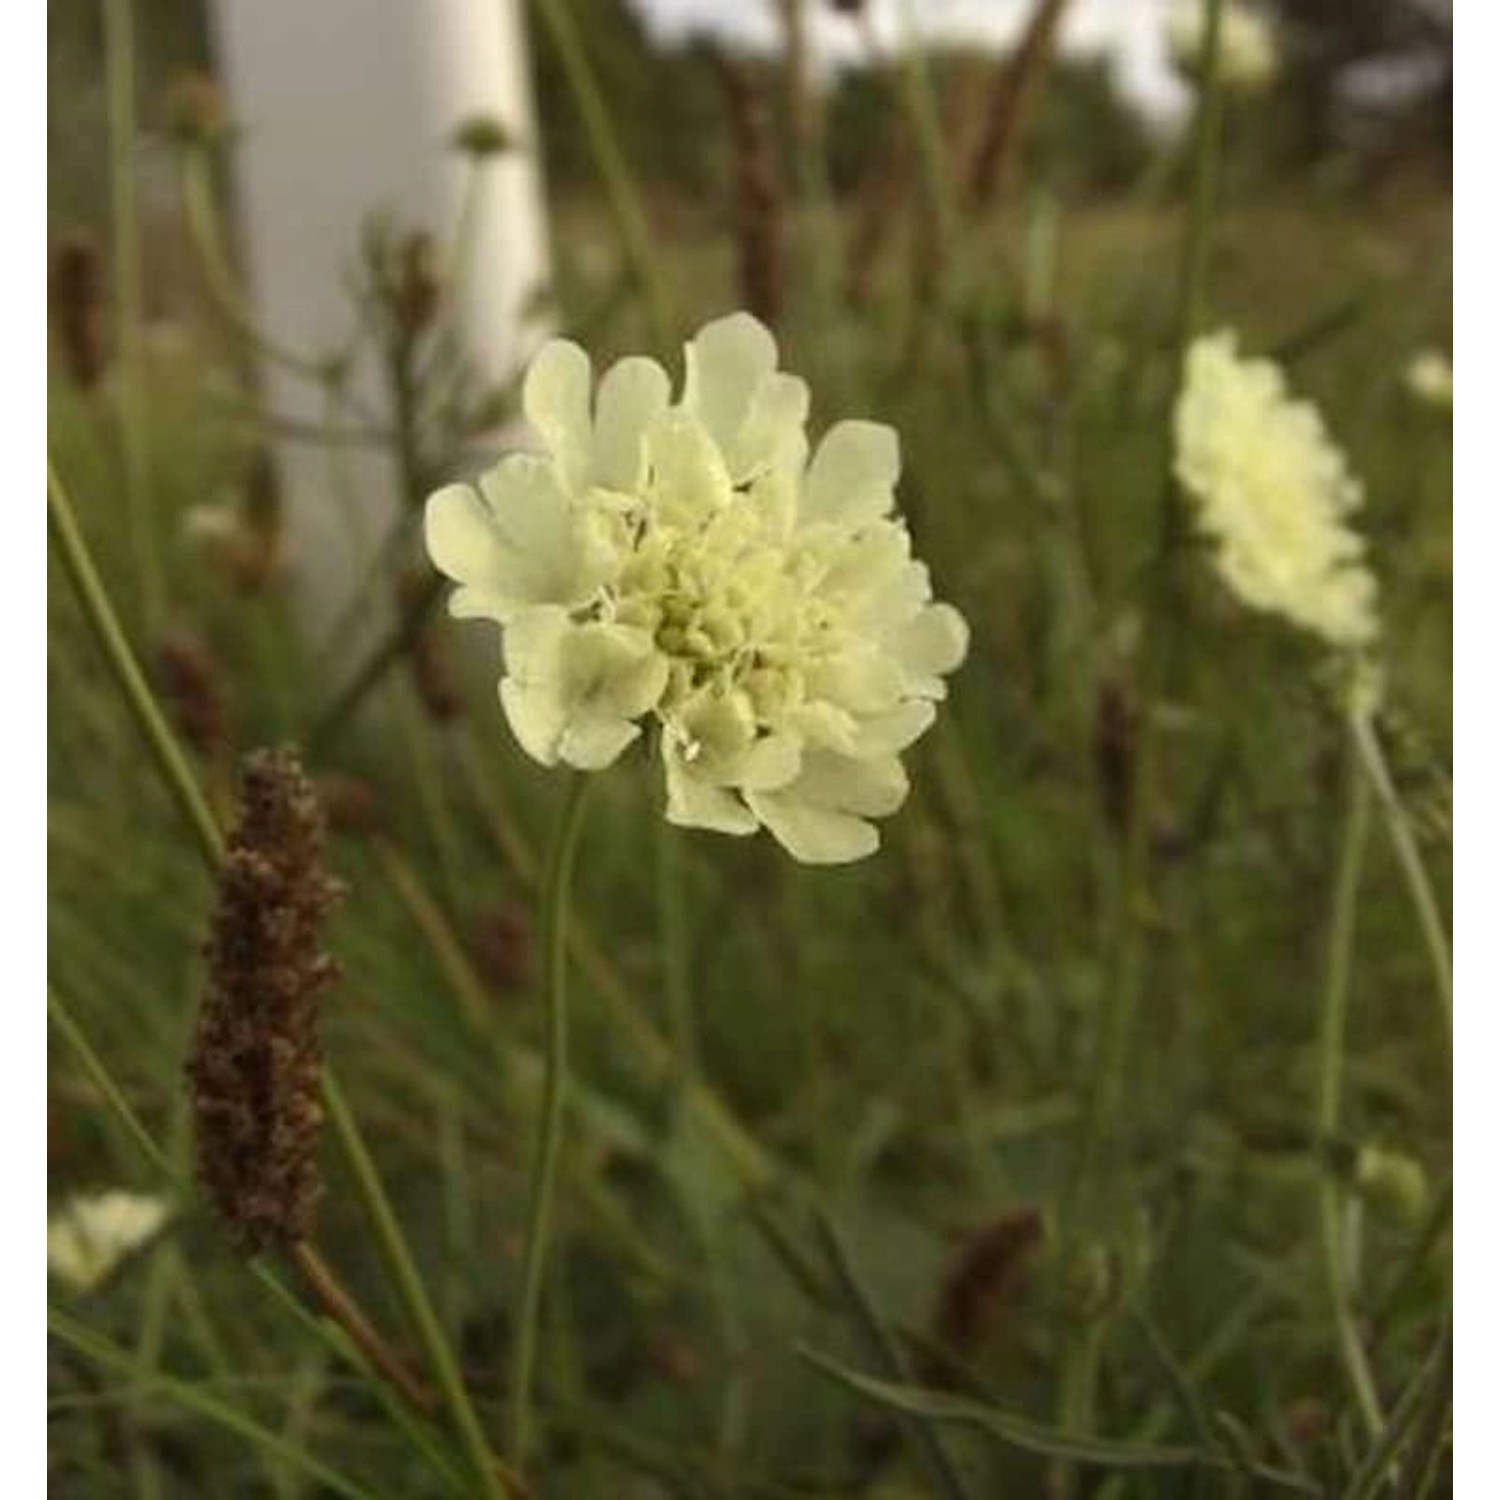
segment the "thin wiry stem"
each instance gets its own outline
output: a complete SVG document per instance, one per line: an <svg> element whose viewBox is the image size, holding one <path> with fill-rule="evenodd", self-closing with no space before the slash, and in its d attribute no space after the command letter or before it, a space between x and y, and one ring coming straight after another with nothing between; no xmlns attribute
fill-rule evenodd
<svg viewBox="0 0 1500 1500"><path fill-rule="evenodd" d="M220 234L208 159L202 148L187 148L183 155L180 180L185 224L213 305L231 329L261 358L316 382L326 381L332 361L329 357L316 357L288 347L264 331L252 316L235 281Z"/></svg>
<svg viewBox="0 0 1500 1500"><path fill-rule="evenodd" d="M1217 172L1224 111L1220 52L1223 0L1205 0L1204 53L1193 149L1192 195L1179 284L1178 323L1180 346L1185 347L1196 331L1201 315L1206 282L1210 230L1217 185Z"/></svg>
<svg viewBox="0 0 1500 1500"><path fill-rule="evenodd" d="M588 777L576 774L570 785L552 849L544 890L547 1033L542 1119L536 1143L527 1216L527 1236L512 1362L510 1429L506 1450L517 1471L524 1472L540 1308L540 1298L563 1121L567 1066L567 931L572 867L580 834Z"/></svg>
<svg viewBox="0 0 1500 1500"><path fill-rule="evenodd" d="M1162 510L1149 607L1141 646L1142 720L1131 781L1114 948L1097 1083L1068 1197L1068 1219L1106 1176L1099 1168L1106 1150L1123 1159L1121 1116L1146 967L1146 937L1142 915L1151 898L1153 803L1159 756L1157 721L1151 709L1169 679L1173 626L1173 577L1177 498L1172 477L1172 446L1169 432L1163 442ZM1195 330L1207 271L1208 229L1212 211L1222 115L1218 55L1223 0L1206 0L1205 46L1207 57L1200 90L1194 148L1194 188L1183 239L1178 330L1179 353L1185 352ZM1061 1408L1079 1434L1087 1433L1102 1350L1095 1330L1086 1327L1074 1336L1064 1359ZM1072 1467L1062 1465L1055 1473L1059 1493L1071 1493Z"/></svg>
<svg viewBox="0 0 1500 1500"><path fill-rule="evenodd" d="M697 1062L696 1025L690 975L685 888L685 877L679 831L663 820L657 831L657 890L664 991L670 1032L675 1044L678 1075L684 1082L695 1075Z"/></svg>
<svg viewBox="0 0 1500 1500"><path fill-rule="evenodd" d="M662 354L671 344L672 317L641 202L609 121L608 112L566 0L540 0L541 17L551 33L601 177L620 237L646 302L653 343Z"/></svg>
<svg viewBox="0 0 1500 1500"><path fill-rule="evenodd" d="M1405 878L1431 962L1434 979L1442 1004L1448 1036L1451 1043L1453 1028L1453 991L1451 955L1447 934L1438 903L1393 782L1380 742L1368 715L1357 712L1351 715L1351 728L1360 761L1374 791Z"/></svg>
<svg viewBox="0 0 1500 1500"><path fill-rule="evenodd" d="M142 619L149 632L159 625L162 588L152 532L143 358L143 313L139 230L134 163L136 128L136 57L134 37L133 0L104 0L103 9L109 125L109 167L111 198L112 275L116 318L117 350L123 378L120 384L120 423L126 509L137 574Z"/></svg>
<svg viewBox="0 0 1500 1500"><path fill-rule="evenodd" d="M335 1273L312 1244L306 1241L298 1241L291 1246L288 1253L326 1313L348 1336L360 1353L380 1375L399 1390L407 1401L418 1411L431 1412L435 1405L432 1394L417 1381L347 1292Z"/></svg>
<svg viewBox="0 0 1500 1500"><path fill-rule="evenodd" d="M415 1328L440 1391L483 1493L490 1500L522 1492L520 1485L504 1475L488 1445L455 1356L440 1323L413 1256L352 1113L331 1071L325 1073L324 1096L329 1118L367 1214L381 1258Z"/></svg>
<svg viewBox="0 0 1500 1500"><path fill-rule="evenodd" d="M140 668L83 537L68 491L49 459L48 474L48 517L68 572L89 623L169 789L193 831L209 866L216 869L223 853L223 838L208 802L162 714Z"/></svg>
<svg viewBox="0 0 1500 1500"><path fill-rule="evenodd" d="M1336 877L1319 1039L1319 1073L1315 1139L1320 1143L1332 1140L1338 1128L1341 1106L1345 1040L1358 889L1368 835L1369 785L1351 761L1350 798ZM1325 1169L1319 1183L1319 1211L1323 1251L1342 1359L1362 1417L1373 1438L1378 1437L1385 1423L1374 1381L1355 1323L1348 1283L1342 1220L1344 1190L1336 1175Z"/></svg>

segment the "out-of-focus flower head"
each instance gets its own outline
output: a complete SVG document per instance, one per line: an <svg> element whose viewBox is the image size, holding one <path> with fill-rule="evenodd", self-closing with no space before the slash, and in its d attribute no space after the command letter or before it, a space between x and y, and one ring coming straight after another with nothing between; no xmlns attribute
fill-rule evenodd
<svg viewBox="0 0 1500 1500"><path fill-rule="evenodd" d="M1262 90L1272 82L1278 69L1278 47L1273 23L1265 13L1238 0L1225 0L1220 20L1218 69L1221 86L1244 94ZM1197 78L1203 71L1207 32L1207 11L1204 0L1176 0L1167 19L1167 42L1174 64L1188 77Z"/></svg>
<svg viewBox="0 0 1500 1500"><path fill-rule="evenodd" d="M895 812L908 790L899 754L925 732L967 647L968 628L955 608L932 601L930 579L893 507L900 451L894 430L865 420L835 423L809 458L807 384L780 369L771 332L746 313L705 325L686 347L686 383L674 402L668 374L650 358L623 358L593 387L590 360L577 345L556 340L540 350L525 379L524 409L546 452L509 455L476 483L446 486L427 501L425 540L435 565L457 583L451 613L495 620L504 630L503 706L523 750L540 762L597 771L609 765L651 725L657 730L672 823L745 836L764 825L795 858L816 864L863 858L879 845L872 819Z"/></svg>
<svg viewBox="0 0 1500 1500"><path fill-rule="evenodd" d="M1188 352L1184 383L1175 411L1176 474L1197 505L1199 525L1217 544L1216 560L1223 578L1247 605L1280 614L1344 651L1364 653L1378 636L1377 585L1366 561L1364 542L1347 521L1362 500L1362 490L1311 404L1290 398L1281 370L1268 360L1241 358L1233 334L1223 332L1196 340Z"/></svg>
<svg viewBox="0 0 1500 1500"><path fill-rule="evenodd" d="M117 1189L74 1197L48 1218L47 1253L49 1274L85 1293L101 1285L119 1263L156 1235L168 1218L169 1206L160 1199Z"/></svg>
<svg viewBox="0 0 1500 1500"><path fill-rule="evenodd" d="M1449 358L1438 349L1430 348L1420 351L1411 358L1403 374L1404 384L1411 397L1435 408L1451 409L1453 402L1453 372Z"/></svg>

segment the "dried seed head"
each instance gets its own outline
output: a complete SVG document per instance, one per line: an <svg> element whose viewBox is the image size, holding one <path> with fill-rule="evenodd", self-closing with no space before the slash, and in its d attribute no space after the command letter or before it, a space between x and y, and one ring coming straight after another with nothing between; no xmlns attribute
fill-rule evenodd
<svg viewBox="0 0 1500 1500"><path fill-rule="evenodd" d="M316 782L317 794L324 808L329 828L335 832L358 836L378 831L382 823L378 792L371 783L359 777L337 772L328 772L319 776Z"/></svg>
<svg viewBox="0 0 1500 1500"><path fill-rule="evenodd" d="M216 81L206 73L190 72L179 76L168 88L164 108L167 133L183 146L213 146L227 139L232 129L223 92Z"/></svg>
<svg viewBox="0 0 1500 1500"><path fill-rule="evenodd" d="M316 1153L322 1114L319 1098L322 1059L314 997L338 972L322 943L322 922L341 891L324 869L325 826L322 808L293 751L256 751L243 764L241 815L221 869L217 910L207 951L208 980L188 1072L195 1123L199 1178L240 1247L248 1253L305 1239L322 1189Z"/></svg>
<svg viewBox="0 0 1500 1500"><path fill-rule="evenodd" d="M510 132L495 116L476 114L465 118L455 128L450 137L450 143L454 149L479 158L491 156L516 149L517 143Z"/></svg>
<svg viewBox="0 0 1500 1500"><path fill-rule="evenodd" d="M57 246L53 256L50 292L52 318L60 352L69 375L85 391L96 385L104 370L106 357L104 276L98 243L90 236L80 233L67 236Z"/></svg>
<svg viewBox="0 0 1500 1500"><path fill-rule="evenodd" d="M424 708L431 719L438 724L450 723L462 713L463 702L443 640L436 631L428 629L420 633L412 643L409 660L414 685Z"/></svg>
<svg viewBox="0 0 1500 1500"><path fill-rule="evenodd" d="M443 288L437 248L431 235L422 230L406 236L400 247L393 294L396 318L409 333L417 333L429 326L438 308Z"/></svg>
<svg viewBox="0 0 1500 1500"><path fill-rule="evenodd" d="M945 1269L932 1321L934 1342L966 1360L986 1343L995 1330L1005 1305L1015 1298L1028 1260L1046 1235L1042 1214L1034 1207L1023 1207L999 1215L966 1238ZM924 1373L938 1379L942 1372L931 1370Z"/></svg>
<svg viewBox="0 0 1500 1500"><path fill-rule="evenodd" d="M525 988L531 976L534 944L532 925L525 908L507 903L484 913L474 923L470 933L469 950L478 971L491 987L502 994Z"/></svg>
<svg viewBox="0 0 1500 1500"><path fill-rule="evenodd" d="M158 648L158 679L176 728L196 753L208 760L223 748L227 738L225 705L217 665L206 642L201 636L186 631L167 636Z"/></svg>
<svg viewBox="0 0 1500 1500"><path fill-rule="evenodd" d="M1107 675L1101 679L1097 693L1094 732L1094 756L1100 798L1111 829L1120 839L1126 836L1135 771L1139 718L1138 707L1130 688L1121 675Z"/></svg>
<svg viewBox="0 0 1500 1500"><path fill-rule="evenodd" d="M413 637L407 651L407 662L418 697L430 718L439 725L451 722L462 712L463 701L445 639L436 626L426 625ZM425 570L409 569L402 574L397 589L398 605L403 614L420 607L430 585L431 573Z"/></svg>

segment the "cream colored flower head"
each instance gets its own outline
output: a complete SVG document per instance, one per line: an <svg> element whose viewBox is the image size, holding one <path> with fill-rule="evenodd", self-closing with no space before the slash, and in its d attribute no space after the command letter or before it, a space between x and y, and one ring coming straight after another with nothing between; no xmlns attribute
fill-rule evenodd
<svg viewBox="0 0 1500 1500"><path fill-rule="evenodd" d="M809 456L807 384L779 368L775 339L755 318L740 312L707 325L687 344L685 385L675 401L667 372L648 358L623 358L594 387L589 357L573 343L555 340L540 351L525 377L524 408L546 451L508 456L473 485L450 484L427 501L425 539L435 565L459 585L449 605L454 616L491 618L503 627L502 705L524 751L543 764L602 770L652 726L664 766L670 822L744 836L763 826L799 861L836 864L869 855L879 844L871 819L893 814L908 792L900 754L928 728L967 647L967 624L952 606L933 602L927 567L912 557L909 533L893 511L900 459L896 432L869 421L839 421Z"/></svg>
<svg viewBox="0 0 1500 1500"><path fill-rule="evenodd" d="M1450 360L1439 350L1430 348L1421 351L1412 357L1404 372L1404 383L1408 392L1417 400L1433 407L1451 409L1453 402L1453 374Z"/></svg>
<svg viewBox="0 0 1500 1500"><path fill-rule="evenodd" d="M168 1205L161 1200L120 1190L73 1198L60 1211L49 1216L47 1235L48 1272L80 1291L90 1291L102 1283L122 1260L146 1243L162 1228L169 1214Z"/></svg>
<svg viewBox="0 0 1500 1500"><path fill-rule="evenodd" d="M1278 66L1278 50L1272 22L1264 12L1234 0L1225 0L1220 20L1219 43L1219 82L1227 89L1248 93L1264 89L1275 77ZM1204 0L1175 0L1167 21L1167 43L1174 62L1182 72L1193 78L1201 71L1207 35L1207 12Z"/></svg>
<svg viewBox="0 0 1500 1500"><path fill-rule="evenodd" d="M1235 593L1252 607L1277 612L1343 650L1364 651L1378 635L1376 583L1365 559L1364 541L1347 522L1362 501L1362 490L1327 433L1315 407L1289 397L1281 370L1270 361L1240 358L1232 333L1199 338L1188 351L1184 383L1175 412L1176 474L1197 505L1200 526L1217 544L1217 567Z"/></svg>

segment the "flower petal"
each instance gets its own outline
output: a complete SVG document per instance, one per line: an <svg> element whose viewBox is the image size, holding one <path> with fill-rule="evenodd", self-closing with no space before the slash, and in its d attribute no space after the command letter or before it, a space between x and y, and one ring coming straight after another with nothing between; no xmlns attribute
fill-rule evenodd
<svg viewBox="0 0 1500 1500"><path fill-rule="evenodd" d="M696 778L682 760L680 747L664 739L664 757L667 791L666 820L678 826L699 828L740 836L753 834L759 825L756 818L735 795L725 789L713 786Z"/></svg>
<svg viewBox="0 0 1500 1500"><path fill-rule="evenodd" d="M675 409L663 413L652 425L647 434L647 450L652 472L649 492L657 515L669 524L679 526L697 525L730 502L732 491L729 475L720 449L702 422L687 412Z"/></svg>
<svg viewBox="0 0 1500 1500"><path fill-rule="evenodd" d="M636 627L599 623L571 626L560 646L559 686L571 720L582 721L597 717L633 719L654 707L666 686L669 670L667 660L656 651L650 634Z"/></svg>
<svg viewBox="0 0 1500 1500"><path fill-rule="evenodd" d="M800 739L792 735L772 734L758 739L744 756L737 784L747 789L766 791L778 789L795 780L801 770L803 753Z"/></svg>
<svg viewBox="0 0 1500 1500"><path fill-rule="evenodd" d="M492 587L519 607L537 604L577 605L587 600L599 586L601 566L606 562L586 550L555 463L535 455L512 454L479 480L480 491L490 511L499 544Z"/></svg>
<svg viewBox="0 0 1500 1500"><path fill-rule="evenodd" d="M804 524L824 522L853 527L884 516L894 506L894 487L900 472L899 440L893 427L866 421L849 420L836 423L822 439L808 469L803 493L801 513Z"/></svg>
<svg viewBox="0 0 1500 1500"><path fill-rule="evenodd" d="M796 472L806 460L807 444L804 429L810 404L810 394L805 380L775 371L761 379L740 426L726 447L726 459L732 481L738 485L768 470Z"/></svg>
<svg viewBox="0 0 1500 1500"><path fill-rule="evenodd" d="M641 733L640 726L626 719L598 717L569 724L562 734L558 745L558 756L564 762L582 771L596 771L608 767Z"/></svg>
<svg viewBox="0 0 1500 1500"><path fill-rule="evenodd" d="M449 484L428 498L424 511L424 539L429 556L436 567L454 581L488 593L499 589L504 570L500 538L491 512L476 492L467 484Z"/></svg>
<svg viewBox="0 0 1500 1500"><path fill-rule="evenodd" d="M766 793L748 792L746 797L751 809L777 840L795 858L808 864L833 864L850 862L871 855L879 847L879 836L873 824L852 815L798 801L788 791Z"/></svg>
<svg viewBox="0 0 1500 1500"><path fill-rule="evenodd" d="M740 312L707 324L685 347L686 373L682 406L696 415L719 446L727 451L741 429L761 381L777 368L777 348L771 332L749 313Z"/></svg>
<svg viewBox="0 0 1500 1500"><path fill-rule="evenodd" d="M901 699L907 681L901 663L868 639L853 638L837 653L808 663L804 672L808 695L814 699L825 699L855 714L881 713L893 708Z"/></svg>
<svg viewBox="0 0 1500 1500"><path fill-rule="evenodd" d="M862 760L827 752L812 752L805 758L801 775L785 792L788 797L814 805L868 817L884 817L894 812L904 803L910 784L901 762L894 755L868 760Z"/></svg>
<svg viewBox="0 0 1500 1500"><path fill-rule="evenodd" d="M670 402L670 384L667 374L653 359L633 357L620 360L605 374L599 386L593 444L591 480L595 483L624 492L635 492L642 486L645 474L644 438L648 427Z"/></svg>
<svg viewBox="0 0 1500 1500"><path fill-rule="evenodd" d="M551 766L557 763L559 746L565 723L563 708L554 685L548 682L526 682L513 677L506 677L500 681L499 693L507 719L523 751L542 765Z"/></svg>
<svg viewBox="0 0 1500 1500"><path fill-rule="evenodd" d="M853 756L864 758L896 754L907 748L925 733L935 720L936 710L933 702L925 697L909 700L886 712L866 717L860 720L851 749Z"/></svg>
<svg viewBox="0 0 1500 1500"><path fill-rule="evenodd" d="M938 678L956 669L966 656L969 640L969 628L962 615L951 605L940 603L927 606L889 640L891 653L908 674L910 690L923 696L942 697L946 691Z"/></svg>
<svg viewBox="0 0 1500 1500"><path fill-rule="evenodd" d="M567 340L551 340L538 353L527 370L523 390L523 407L526 417L559 464L568 488L575 490L587 483L592 443L590 408L591 362L581 347Z"/></svg>

